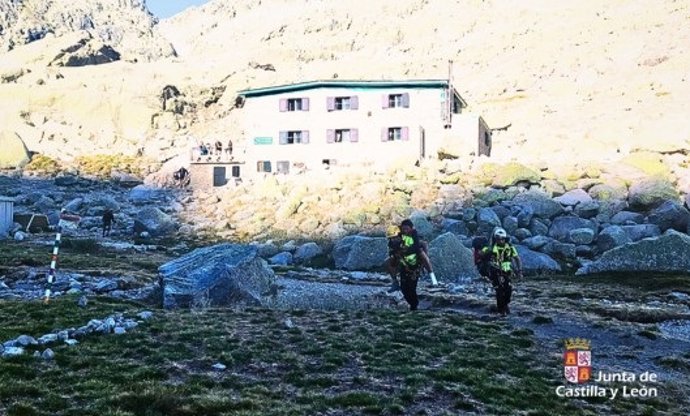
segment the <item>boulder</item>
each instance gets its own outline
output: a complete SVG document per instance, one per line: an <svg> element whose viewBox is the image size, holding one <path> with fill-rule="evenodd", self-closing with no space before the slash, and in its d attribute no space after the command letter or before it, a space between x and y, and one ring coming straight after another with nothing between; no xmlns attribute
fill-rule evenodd
<svg viewBox="0 0 690 416"><path fill-rule="evenodd" d="M562 213L564 208L557 202L548 197L547 195L539 191L531 190L517 195L513 199L514 204L525 207L530 207L535 216L550 219Z"/></svg>
<svg viewBox="0 0 690 416"><path fill-rule="evenodd" d="M591 197L597 200L602 201L618 200L622 200L626 199L628 195L628 191L624 184L613 185L609 184L598 184L590 188L588 192Z"/></svg>
<svg viewBox="0 0 690 416"><path fill-rule="evenodd" d="M576 247L576 255L579 257L588 258L586 259L592 258L594 254L594 250L592 246L588 245L579 245L577 246Z"/></svg>
<svg viewBox="0 0 690 416"><path fill-rule="evenodd" d="M593 233L597 233L597 225L592 221L569 215L556 218L549 229L548 236L560 241L569 242L569 238L571 230L582 228L586 228L591 229Z"/></svg>
<svg viewBox="0 0 690 416"><path fill-rule="evenodd" d="M133 188L140 185L143 185L143 180L131 174L125 172L115 171L111 171L111 179L116 182L121 186L125 188Z"/></svg>
<svg viewBox="0 0 690 416"><path fill-rule="evenodd" d="M542 220L535 218L533 218L530 224L529 229L533 236L534 235L547 235L549 230L549 228Z"/></svg>
<svg viewBox="0 0 690 416"><path fill-rule="evenodd" d="M475 204L479 206L490 206L498 202L508 199L508 195L502 190L496 189L490 188L492 189L487 189L480 192L475 196Z"/></svg>
<svg viewBox="0 0 690 416"><path fill-rule="evenodd" d="M591 200L593 201L583 202L578 204L575 208L574 214L582 218L589 219L596 217L599 212L600 208L600 204L598 202Z"/></svg>
<svg viewBox="0 0 690 416"><path fill-rule="evenodd" d="M516 217L510 216L505 216L507 217L503 218L502 225L503 227L509 235L513 235L518 228L518 221Z"/></svg>
<svg viewBox="0 0 690 416"><path fill-rule="evenodd" d="M532 237L532 234L528 229L524 228L518 228L511 234L520 241L527 239Z"/></svg>
<svg viewBox="0 0 690 416"><path fill-rule="evenodd" d="M442 222L442 226L443 232L450 232L457 235L462 235L466 236L471 235L467 227L464 222L460 220L444 218Z"/></svg>
<svg viewBox="0 0 690 416"><path fill-rule="evenodd" d="M563 243L556 241L551 241L545 245L542 249L543 252L553 257L565 260L574 260L576 257L576 245L569 243Z"/></svg>
<svg viewBox="0 0 690 416"><path fill-rule="evenodd" d="M635 183L630 187L628 199L631 208L642 211L656 207L668 200L675 201L679 200L679 196L672 183L667 180L658 178L649 178Z"/></svg>
<svg viewBox="0 0 690 416"><path fill-rule="evenodd" d="M621 226L614 225L606 228L599 233L597 237L597 248L599 252L604 252L631 242L631 239Z"/></svg>
<svg viewBox="0 0 690 416"><path fill-rule="evenodd" d="M657 237L661 234L661 230L657 225L651 224L638 224L636 225L632 225L620 226L626 234L627 234L631 241L638 241L645 238Z"/></svg>
<svg viewBox="0 0 690 416"><path fill-rule="evenodd" d="M489 208L481 208L478 213L477 217L478 227L477 233L488 236L492 234L494 228L501 226L501 222L498 216L495 211Z"/></svg>
<svg viewBox="0 0 690 416"><path fill-rule="evenodd" d="M657 225L660 228L661 232L671 229L682 232L686 232L690 219L690 212L679 203L674 201L667 201L651 211L648 217L648 223Z"/></svg>
<svg viewBox="0 0 690 416"><path fill-rule="evenodd" d="M576 205L588 202L592 202L592 198L587 192L582 189L576 189L569 191L564 194L553 199L557 202L563 205L568 206L576 206Z"/></svg>
<svg viewBox="0 0 690 416"><path fill-rule="evenodd" d="M257 245L258 255L263 258L269 258L281 252L280 248L271 242L266 243Z"/></svg>
<svg viewBox="0 0 690 416"><path fill-rule="evenodd" d="M529 228L534 213L533 209L529 206L516 206L517 210L516 216L518 221L518 226L521 228Z"/></svg>
<svg viewBox="0 0 690 416"><path fill-rule="evenodd" d="M568 240L577 245L585 245L590 244L593 242L595 235L595 231L590 228L579 228L570 230Z"/></svg>
<svg viewBox="0 0 690 416"><path fill-rule="evenodd" d="M605 252L599 259L586 265L578 270L576 274L581 275L608 272L657 272L690 273L690 236L672 230L666 235L624 245Z"/></svg>
<svg viewBox="0 0 690 416"><path fill-rule="evenodd" d="M293 264L293 255L289 252L282 252L273 256L268 260L270 264L284 266L288 266Z"/></svg>
<svg viewBox="0 0 690 416"><path fill-rule="evenodd" d="M134 232L138 234L143 232L147 232L154 237L158 237L168 235L174 233L178 227L171 217L157 208L153 207L147 207L138 212L134 222Z"/></svg>
<svg viewBox="0 0 690 416"><path fill-rule="evenodd" d="M264 260L259 258L257 247L233 244L223 244L197 249L182 257L162 265L159 269L161 286L163 291L163 308L183 308L195 306L229 306L233 305L268 306L271 300L270 294L274 287L275 276Z"/></svg>
<svg viewBox="0 0 690 416"><path fill-rule="evenodd" d="M442 282L454 282L465 281L479 276L478 272L474 263L472 251L464 246L460 240L452 233L445 233L430 242L429 247L429 256L437 279Z"/></svg>
<svg viewBox="0 0 690 416"><path fill-rule="evenodd" d="M512 162L505 165L497 167L495 175L492 182L492 186L498 188L506 188L517 184L521 182L533 184L534 183L538 183L541 179L541 175L533 170L521 164Z"/></svg>
<svg viewBox="0 0 690 416"><path fill-rule="evenodd" d="M77 176L68 174L64 174L64 175L57 176L54 180L54 182L56 186L65 187L70 187L75 186L79 184L79 179Z"/></svg>
<svg viewBox="0 0 690 416"><path fill-rule="evenodd" d="M300 245L295 252L294 257L294 261L299 264L305 264L310 262L314 258L323 254L323 251L319 245L314 242L311 242Z"/></svg>
<svg viewBox="0 0 690 416"><path fill-rule="evenodd" d="M22 139L15 133L4 130L0 132L0 149L3 149L0 153L0 169L9 169L20 168L26 165L30 160L30 155Z"/></svg>
<svg viewBox="0 0 690 416"><path fill-rule="evenodd" d="M470 207L462 209L462 220L466 222L472 221L476 219L477 213L477 209Z"/></svg>
<svg viewBox="0 0 690 416"><path fill-rule="evenodd" d="M557 262L547 255L533 251L522 245L517 245L515 246L522 263L523 273L526 275L534 275L547 274L561 272L561 268Z"/></svg>
<svg viewBox="0 0 690 416"><path fill-rule="evenodd" d="M620 211L611 217L610 221L612 224L621 225L634 223L639 224L644 221L644 215L637 213L629 211Z"/></svg>
<svg viewBox="0 0 690 416"><path fill-rule="evenodd" d="M380 268L388 257L388 247L386 238L357 236L349 236L340 240L336 243L332 254L335 262L335 267L339 269L352 270L367 270Z"/></svg>
<svg viewBox="0 0 690 416"><path fill-rule="evenodd" d="M162 189L144 185L139 185L132 188L129 192L129 199L134 202L150 202L159 199L164 195L164 191Z"/></svg>
<svg viewBox="0 0 690 416"><path fill-rule="evenodd" d="M491 208L496 214L501 221L506 217L511 215L512 210L508 207L501 205L496 205L491 207Z"/></svg>
<svg viewBox="0 0 690 416"><path fill-rule="evenodd" d="M427 216L423 213L416 212L410 216L410 220L413 222L414 226L418 233L422 238L427 240L431 238L434 229L432 223L428 220Z"/></svg>
<svg viewBox="0 0 690 416"><path fill-rule="evenodd" d="M84 201L84 199L80 197L79 197L72 199L68 204L64 205L64 209L65 209L69 212L74 212L74 213L78 212L81 208Z"/></svg>

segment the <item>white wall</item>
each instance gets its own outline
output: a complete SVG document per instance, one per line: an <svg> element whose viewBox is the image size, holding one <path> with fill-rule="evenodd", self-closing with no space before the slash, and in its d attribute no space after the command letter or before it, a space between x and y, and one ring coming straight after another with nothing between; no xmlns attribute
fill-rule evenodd
<svg viewBox="0 0 690 416"><path fill-rule="evenodd" d="M434 157L444 133L443 108L443 88L354 89L336 88L319 88L310 90L248 98L243 107L245 152L241 150L238 156L248 161L242 175L256 173L256 161L268 160L272 162L272 170L276 171L276 160L287 160L293 163L303 163L310 169L322 169L322 159L335 159L338 165L368 163L381 167L393 162L402 157L417 159L420 153L420 126L425 130L426 157ZM357 95L359 108L355 110L327 111L327 97ZM327 129L358 128L358 142L327 143ZM279 131L309 130L309 144L279 144ZM409 141L381 142L381 130L385 127L408 127ZM409 108L382 108L382 95L387 94L398 94L409 93ZM309 111L280 111L280 100L288 98L309 98ZM462 129L469 128L468 134L472 149L476 148L477 134L477 123L464 122ZM254 145L254 137L272 137L272 145ZM453 116L460 121L459 115Z"/></svg>

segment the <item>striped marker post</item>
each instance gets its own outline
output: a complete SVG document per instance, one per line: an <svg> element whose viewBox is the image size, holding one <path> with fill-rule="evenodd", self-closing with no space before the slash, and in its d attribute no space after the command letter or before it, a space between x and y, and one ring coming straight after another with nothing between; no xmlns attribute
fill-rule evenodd
<svg viewBox="0 0 690 416"><path fill-rule="evenodd" d="M56 272L58 261L59 250L63 228L66 229L71 228L76 229L81 218L79 216L67 214L65 209L61 209L60 218L57 227L57 232L54 244L51 260L50 268L47 279L47 286L45 292L44 303L49 303L52 292L52 286L56 279Z"/></svg>
<svg viewBox="0 0 690 416"><path fill-rule="evenodd" d="M58 259L59 249L61 240L62 228L59 222L58 224L56 237L53 248L52 256L51 261L50 268L47 279L47 287L45 293L45 297L44 301L46 304L49 303L51 294L52 286L56 278L56 271Z"/></svg>

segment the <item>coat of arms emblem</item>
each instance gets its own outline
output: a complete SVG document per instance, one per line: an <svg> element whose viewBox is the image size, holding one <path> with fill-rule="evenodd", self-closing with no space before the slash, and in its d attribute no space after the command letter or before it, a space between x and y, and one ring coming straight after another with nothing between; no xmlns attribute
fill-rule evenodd
<svg viewBox="0 0 690 416"><path fill-rule="evenodd" d="M586 339L575 338L565 340L565 344L566 350L564 356L564 374L567 381L571 383L584 383L590 380L592 373L592 359L590 341Z"/></svg>

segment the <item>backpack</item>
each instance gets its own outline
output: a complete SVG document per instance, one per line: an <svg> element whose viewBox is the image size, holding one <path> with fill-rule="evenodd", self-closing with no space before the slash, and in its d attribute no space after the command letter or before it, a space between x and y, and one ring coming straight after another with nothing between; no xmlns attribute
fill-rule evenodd
<svg viewBox="0 0 690 416"><path fill-rule="evenodd" d="M490 256L488 256L482 252L484 248L488 247L489 243L488 239L483 236L478 236L473 239L472 243L473 251L474 263L477 269L482 276L488 276L489 272L490 262Z"/></svg>

